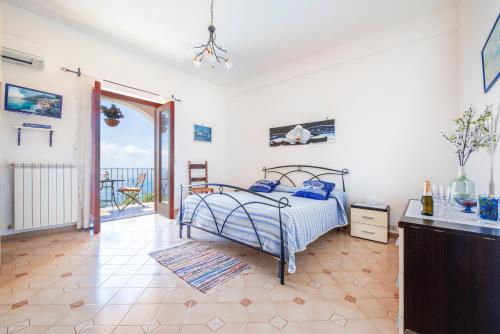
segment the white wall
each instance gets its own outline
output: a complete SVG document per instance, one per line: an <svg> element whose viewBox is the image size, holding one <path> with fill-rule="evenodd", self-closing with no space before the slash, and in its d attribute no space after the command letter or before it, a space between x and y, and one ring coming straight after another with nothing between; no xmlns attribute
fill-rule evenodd
<svg viewBox="0 0 500 334"><path fill-rule="evenodd" d="M455 164L451 150L441 137L440 131L447 126L457 110L459 90L457 8L451 7L427 16L395 26L297 63L288 64L277 70L235 87L228 99L228 124L231 124L228 173L231 182L247 186L263 175L260 168L289 163L301 163L336 168L348 168L351 174L348 178L348 194L350 201L377 200L391 205L391 224L396 224L408 199L421 196L423 181L429 179L438 184L446 184L455 173ZM335 117L337 137L333 143L291 147L268 147L268 132L270 127L325 119Z"/></svg>
<svg viewBox="0 0 500 334"><path fill-rule="evenodd" d="M497 111L500 106L500 81L496 83L487 94L484 93L483 86L482 70L481 51L487 38L500 11L500 2L497 0L461 0L460 5L460 105L461 110L471 106L478 111L483 111L486 105L492 104ZM476 182L476 191L480 193L488 193L489 172L489 159L485 151L472 155L467 166L469 178ZM495 164L496 168L495 181L497 185L497 195L500 194L500 148L495 157Z"/></svg>
<svg viewBox="0 0 500 334"><path fill-rule="evenodd" d="M61 66L73 68L80 67L86 72L100 77L157 92L168 97L174 92L176 96L182 98L182 103L176 104L176 186L187 181L187 160L209 161L212 180L223 179L226 167L224 149L226 123L223 94L220 88L209 83L144 57L129 49L123 49L62 25L0 2L3 15L4 45L42 56L45 61L45 68L42 72L5 63L2 81L30 87L63 95L62 119L28 117L14 113L4 112L2 103L0 131L1 172L0 203L0 235L8 233L7 226L13 222L12 197L12 177L8 163L15 162L52 162L77 163L75 149L77 142L77 121L76 112L77 80L76 76L60 71ZM26 132L23 136L21 146L17 146L14 126L26 121L50 124L55 131L53 147L49 148L46 134ZM211 144L194 143L192 139L192 126L194 122L204 123L213 127L215 141Z"/></svg>
<svg viewBox="0 0 500 334"><path fill-rule="evenodd" d="M426 179L445 185L456 173L456 160L450 146L441 138L440 130L452 128L451 119L470 104L481 110L487 104L500 102L500 83L487 94L483 94L480 52L500 7L497 0L461 0L459 8L451 7L383 30L300 61L291 63L225 90L149 59L128 49L113 46L75 30L1 3L0 7L3 11L4 44L43 56L46 62L46 70L39 72L12 65L4 65L3 81L24 85L65 95L62 120L29 118L5 112L0 112L0 234L7 233L6 226L12 222L11 179L6 163L30 161L76 162L74 151L76 143L76 77L60 72L60 66L81 67L87 72L169 96L173 92L184 101L176 107L176 186L187 179L185 167L188 159L209 160L211 180L228 182L246 186L261 176L260 167L288 163L304 163L349 169L351 173L347 181L350 201L378 199L392 206L391 224L396 224L408 198L420 196L422 182ZM325 119L336 118L337 137L333 144L318 144L300 147L268 147L269 127ZM13 126L27 120L51 124L55 130L54 147L49 149L44 135L33 133L24 134L22 147L16 146ZM470 160L469 176L476 181L479 192L487 192L487 158L481 152ZM214 128L214 144L192 143L192 126L194 122L204 123Z"/></svg>

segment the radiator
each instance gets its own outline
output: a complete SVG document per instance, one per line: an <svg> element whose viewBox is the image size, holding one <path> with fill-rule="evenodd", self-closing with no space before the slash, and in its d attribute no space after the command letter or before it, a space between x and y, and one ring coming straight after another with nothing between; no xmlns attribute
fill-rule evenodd
<svg viewBox="0 0 500 334"><path fill-rule="evenodd" d="M78 203L78 171L76 166L67 164L21 164L17 163L12 165L14 172L14 230L18 231L42 228L66 224L76 223L77 219Z"/></svg>

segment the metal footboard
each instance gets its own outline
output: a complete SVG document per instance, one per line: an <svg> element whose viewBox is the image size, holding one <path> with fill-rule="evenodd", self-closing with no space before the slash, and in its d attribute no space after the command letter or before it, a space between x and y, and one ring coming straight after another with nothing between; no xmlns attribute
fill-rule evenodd
<svg viewBox="0 0 500 334"><path fill-rule="evenodd" d="M186 226L187 230L187 237L190 238L191 232L191 227L216 235L220 237L237 243L266 254L273 256L279 260L279 267L278 274L282 285L284 284L285 268L286 261L285 256L284 234L282 218L282 208L291 207L287 198L283 197L278 200L240 187L225 184L213 183L204 183L206 184L186 185L180 185L181 194L180 198L179 225L179 237L183 238L183 227ZM259 233L258 229L252 217L245 206L256 204L277 208L278 212L280 245L279 255L264 249ZM258 247L241 241L224 234L224 228L229 219L238 209L242 209L248 218L254 232L257 241L259 245ZM234 200L235 206L227 215L222 222L218 221L212 209L206 199L216 194L226 196ZM198 209L204 206L209 210L215 225L215 231L204 228L200 226L193 225L193 218ZM194 209L189 222L184 222L184 203L183 196L186 191L190 194L198 197L199 201ZM250 193L256 197L250 201L243 203L234 196L224 190L230 190ZM212 193L202 194L192 191L192 186L199 187L214 187L218 190Z"/></svg>

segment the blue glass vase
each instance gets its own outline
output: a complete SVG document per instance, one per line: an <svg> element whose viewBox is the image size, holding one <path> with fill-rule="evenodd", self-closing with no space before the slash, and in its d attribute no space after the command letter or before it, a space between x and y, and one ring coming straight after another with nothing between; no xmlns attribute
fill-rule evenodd
<svg viewBox="0 0 500 334"><path fill-rule="evenodd" d="M486 195L479 195L479 215L481 219L496 221L498 220L499 212L499 197L492 196Z"/></svg>
<svg viewBox="0 0 500 334"><path fill-rule="evenodd" d="M474 183L466 177L465 166L459 166L458 173L458 178L454 179L455 180L450 181L449 185L451 189L452 202L457 205L462 206L463 201L470 201L475 199L475 187Z"/></svg>

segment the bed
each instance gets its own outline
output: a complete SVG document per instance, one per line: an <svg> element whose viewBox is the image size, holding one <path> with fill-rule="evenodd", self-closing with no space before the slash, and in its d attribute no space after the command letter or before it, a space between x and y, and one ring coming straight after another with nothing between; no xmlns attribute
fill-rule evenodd
<svg viewBox="0 0 500 334"><path fill-rule="evenodd" d="M288 165L263 169L265 178L276 179L283 185L288 184L290 188L282 187L270 193L256 193L243 188L224 184L211 183L202 185L215 188L215 192L208 194L200 194L189 191L189 186L181 186L181 204L178 218L179 226L179 237L183 237L183 228L187 226L187 236L189 239L191 227L199 229L276 257L279 261L279 275L281 284L284 284L285 264L288 263L288 272L292 273L296 271L295 253L305 250L308 245L324 234L333 229L346 226L348 222L346 211L346 198L344 176L348 174L347 169L338 170L321 167L301 165ZM340 177L342 185L337 187L326 201L292 196L293 190L298 184L297 179L298 174L307 176L304 180L325 180ZM186 191L190 194L183 200L183 195Z"/></svg>

